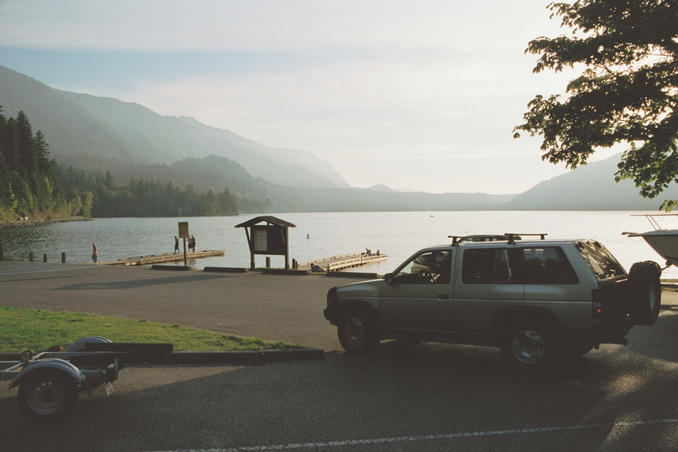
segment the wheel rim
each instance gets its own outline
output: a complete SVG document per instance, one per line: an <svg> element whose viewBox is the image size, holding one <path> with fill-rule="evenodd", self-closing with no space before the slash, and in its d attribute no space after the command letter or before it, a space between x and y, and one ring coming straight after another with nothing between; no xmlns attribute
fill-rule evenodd
<svg viewBox="0 0 678 452"><path fill-rule="evenodd" d="M512 343L512 350L515 358L522 363L527 364L535 364L540 362L543 360L545 349L545 343L543 337L537 331L527 329L518 331L514 336Z"/></svg>
<svg viewBox="0 0 678 452"><path fill-rule="evenodd" d="M63 382L53 379L47 378L43 378L36 381L29 389L27 393L26 402L32 411L41 415L48 415L56 413L64 404L67 397L66 388Z"/></svg>
<svg viewBox="0 0 678 452"><path fill-rule="evenodd" d="M344 338L350 345L355 346L361 345L363 341L365 333L365 326L360 318L356 317L347 317L344 322Z"/></svg>

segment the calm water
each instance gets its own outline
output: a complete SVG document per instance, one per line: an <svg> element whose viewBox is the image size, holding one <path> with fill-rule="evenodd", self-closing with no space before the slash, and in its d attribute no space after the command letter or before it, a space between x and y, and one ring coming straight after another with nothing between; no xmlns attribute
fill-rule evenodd
<svg viewBox="0 0 678 452"><path fill-rule="evenodd" d="M447 235L547 232L550 238L590 238L598 240L608 247L627 269L635 261L651 259L663 264L664 260L641 239L622 236L623 231L643 232L652 229L643 217L631 216L640 212L583 212L561 211L499 212L455 212L289 213L273 215L298 225L290 230L290 257L303 262L330 256L378 249L390 257L384 262L361 268L365 271L384 273L390 271L420 247L449 242ZM28 261L28 251L34 251L36 260L42 260L43 253L47 253L49 262L59 262L61 252L66 252L69 263L91 263L92 242L97 244L100 261L114 261L118 258L172 252L178 221L189 221L190 233L195 235L198 249L222 249L226 256L196 260L190 264L198 268L206 266L249 267L249 251L243 229L234 229L235 225L256 216L249 214L235 217L149 218L117 218L0 230L0 240L4 244L5 259ZM678 269L673 267L663 273L663 278L678 278ZM273 267L282 267L285 259L280 256L272 256ZM257 266L265 266L265 256L257 256ZM663 227L678 228L671 218Z"/></svg>

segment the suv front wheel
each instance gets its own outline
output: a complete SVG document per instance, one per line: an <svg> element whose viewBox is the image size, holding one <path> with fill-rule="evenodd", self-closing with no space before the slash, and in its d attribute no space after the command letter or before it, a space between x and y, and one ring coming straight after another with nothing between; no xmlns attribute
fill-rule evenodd
<svg viewBox="0 0 678 452"><path fill-rule="evenodd" d="M345 351L349 353L371 353L378 347L379 340L376 328L373 321L368 314L361 310L354 310L352 309L345 312L341 317L338 323L338 337L341 344Z"/></svg>

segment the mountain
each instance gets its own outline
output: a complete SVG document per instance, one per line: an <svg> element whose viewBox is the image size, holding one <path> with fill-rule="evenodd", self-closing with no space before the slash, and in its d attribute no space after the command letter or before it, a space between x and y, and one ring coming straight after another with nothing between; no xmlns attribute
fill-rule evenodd
<svg viewBox="0 0 678 452"><path fill-rule="evenodd" d="M168 164L184 158L197 158L215 155L228 158L236 162L252 175L280 185L311 187L349 187L342 177L326 162L306 151L269 148L227 130L211 127L187 117L162 116L139 104L54 89L36 80L0 65L0 104L9 117L22 110L30 117L34 128L42 130L50 144L50 154L59 162L87 169L106 170L113 159L133 164Z"/></svg>
<svg viewBox="0 0 678 452"><path fill-rule="evenodd" d="M417 192L402 193L391 190L383 186L370 188L292 187L273 184L261 178L256 178L250 175L238 164L226 158L215 156L210 156L200 159L191 158L178 161L171 165L114 165L109 168L115 183L126 183L131 177L147 180L156 180L164 183L171 182L180 188L190 184L198 191L203 192L210 190L218 192L227 188L242 200L240 209L244 212L288 212L311 211L383 211L406 210L489 210L501 208L514 195L460 194L433 194Z"/></svg>
<svg viewBox="0 0 678 452"><path fill-rule="evenodd" d="M624 180L618 183L614 182L614 174L617 169L617 164L622 157L619 153L607 159L582 166L566 174L558 176L538 184L529 190L516 196L506 204L506 209L527 210L657 210L664 199L678 199L678 186L673 184L655 199L647 199L639 195L639 190L631 180Z"/></svg>
<svg viewBox="0 0 678 452"><path fill-rule="evenodd" d="M117 182L126 182L131 177L172 183L182 188L190 184L197 190L220 192L227 188L241 199L242 211L249 212L442 210L656 210L664 199L678 199L678 188L675 184L656 199L643 199L631 180L615 184L613 177L619 155L583 166L566 174L545 181L518 195L493 195L478 193L458 193L436 194L391 189L380 184L366 189L351 188L329 164L307 151L267 147L229 131L208 126L188 117L162 116L138 104L53 89L31 78L0 66L0 102L6 115L11 116L22 110L28 115L35 130L42 130L50 146L50 154L60 163L103 172L109 169Z"/></svg>

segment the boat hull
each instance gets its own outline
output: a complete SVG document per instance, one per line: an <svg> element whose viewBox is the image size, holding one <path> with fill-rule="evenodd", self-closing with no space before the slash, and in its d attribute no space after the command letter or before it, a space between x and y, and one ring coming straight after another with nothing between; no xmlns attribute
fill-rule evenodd
<svg viewBox="0 0 678 452"><path fill-rule="evenodd" d="M657 230L640 234L651 247L667 260L667 263L678 266L678 230Z"/></svg>

